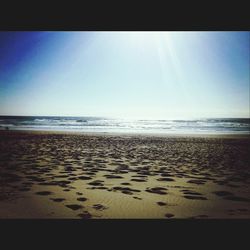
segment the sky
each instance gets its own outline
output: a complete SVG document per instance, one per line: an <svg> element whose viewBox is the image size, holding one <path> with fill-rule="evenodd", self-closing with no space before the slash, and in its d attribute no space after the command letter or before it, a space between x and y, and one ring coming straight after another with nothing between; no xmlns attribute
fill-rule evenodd
<svg viewBox="0 0 250 250"><path fill-rule="evenodd" d="M79 116L100 116L126 118L167 119L179 119L232 117L250 117L250 44L249 40L250 32L135 32L95 32L91 31L67 32L44 32L0 32L0 115L34 115Z"/></svg>

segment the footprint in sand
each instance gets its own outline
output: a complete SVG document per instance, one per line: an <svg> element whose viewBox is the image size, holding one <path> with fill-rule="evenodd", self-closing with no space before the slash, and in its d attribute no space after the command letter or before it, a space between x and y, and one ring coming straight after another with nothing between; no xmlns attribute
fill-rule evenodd
<svg viewBox="0 0 250 250"><path fill-rule="evenodd" d="M166 216L164 217L170 218L174 217L174 214L168 213L164 215Z"/></svg>
<svg viewBox="0 0 250 250"><path fill-rule="evenodd" d="M88 185L99 186L105 186L101 183L104 181L98 180L90 182L89 181Z"/></svg>
<svg viewBox="0 0 250 250"><path fill-rule="evenodd" d="M129 181L142 182L148 182L146 180L142 179L132 179Z"/></svg>
<svg viewBox="0 0 250 250"><path fill-rule="evenodd" d="M48 191L41 191L39 192L34 193L36 194L46 196L52 194L52 192Z"/></svg>
<svg viewBox="0 0 250 250"><path fill-rule="evenodd" d="M88 180L92 179L92 177L84 176L79 176L78 179L83 180Z"/></svg>
<svg viewBox="0 0 250 250"><path fill-rule="evenodd" d="M89 219L93 216L88 212L83 212L85 213L78 214L79 217L83 219Z"/></svg>
<svg viewBox="0 0 250 250"><path fill-rule="evenodd" d="M65 206L73 210L78 210L82 208L83 208L83 206L76 204L70 204L72 205L67 205Z"/></svg>
<svg viewBox="0 0 250 250"><path fill-rule="evenodd" d="M79 178L75 177L69 177L68 180L77 180Z"/></svg>
<svg viewBox="0 0 250 250"><path fill-rule="evenodd" d="M141 200L143 199L135 196L132 197L135 199Z"/></svg>
<svg viewBox="0 0 250 250"><path fill-rule="evenodd" d="M164 206L168 204L167 203L163 202L158 202L156 203L160 206Z"/></svg>
<svg viewBox="0 0 250 250"><path fill-rule="evenodd" d="M148 188L144 191L148 192L162 195L167 194L166 190L168 189L161 187L156 187L154 188Z"/></svg>
<svg viewBox="0 0 250 250"><path fill-rule="evenodd" d="M203 194L193 191L187 190L182 190L182 192L186 195L199 195L199 196Z"/></svg>
<svg viewBox="0 0 250 250"><path fill-rule="evenodd" d="M65 200L64 198L51 198L52 201L57 202L61 202Z"/></svg>
<svg viewBox="0 0 250 250"><path fill-rule="evenodd" d="M132 189L128 187L114 187L110 190L113 191L120 191L125 194L132 195L134 191L135 192L141 192L141 191L136 189Z"/></svg>
<svg viewBox="0 0 250 250"><path fill-rule="evenodd" d="M193 195L195 196L189 195L184 195L183 197L187 199L198 200L207 200L207 198L205 197L199 196Z"/></svg>
<svg viewBox="0 0 250 250"><path fill-rule="evenodd" d="M77 200L83 202L87 200L88 199L84 197L80 197L78 198L77 199Z"/></svg>
<svg viewBox="0 0 250 250"><path fill-rule="evenodd" d="M165 177L163 178L158 178L157 181L176 181L174 179Z"/></svg>
<svg viewBox="0 0 250 250"><path fill-rule="evenodd" d="M186 182L188 183L197 184L198 185L202 185L206 183L206 181L204 180L193 179Z"/></svg>
<svg viewBox="0 0 250 250"><path fill-rule="evenodd" d="M108 208L108 207L103 206L105 205L99 204L94 204L93 207L94 209L99 210L104 210Z"/></svg>
<svg viewBox="0 0 250 250"><path fill-rule="evenodd" d="M128 183L124 182L126 183L121 183L121 185L130 185L132 184Z"/></svg>
<svg viewBox="0 0 250 250"><path fill-rule="evenodd" d="M104 175L104 177L106 177L108 179L121 179L124 177L117 175Z"/></svg>
<svg viewBox="0 0 250 250"><path fill-rule="evenodd" d="M109 188L102 186L98 186L100 187L96 187L86 188L89 189L96 189L103 190L107 190Z"/></svg>

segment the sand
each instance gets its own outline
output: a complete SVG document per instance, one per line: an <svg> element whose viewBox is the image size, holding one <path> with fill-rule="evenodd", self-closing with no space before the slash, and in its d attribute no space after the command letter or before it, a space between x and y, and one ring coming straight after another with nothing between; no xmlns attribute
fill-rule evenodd
<svg viewBox="0 0 250 250"><path fill-rule="evenodd" d="M0 218L64 218L93 219L125 218L162 219L189 218L193 219L206 218L250 218L250 136L172 136L105 134L91 134L51 132L0 131Z"/></svg>

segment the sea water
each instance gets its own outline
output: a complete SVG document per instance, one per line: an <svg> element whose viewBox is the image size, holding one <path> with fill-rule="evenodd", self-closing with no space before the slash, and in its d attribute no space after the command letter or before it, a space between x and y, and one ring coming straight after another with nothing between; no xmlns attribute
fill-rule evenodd
<svg viewBox="0 0 250 250"><path fill-rule="evenodd" d="M119 119L100 117L70 117L48 116L0 116L0 129L3 130L7 129L10 130L35 130L58 131L98 132L104 132L135 133L147 133L178 134L194 134L198 133L215 134L250 134L250 118L236 118L210 119L212 118L204 119L172 120L150 120L128 119Z"/></svg>

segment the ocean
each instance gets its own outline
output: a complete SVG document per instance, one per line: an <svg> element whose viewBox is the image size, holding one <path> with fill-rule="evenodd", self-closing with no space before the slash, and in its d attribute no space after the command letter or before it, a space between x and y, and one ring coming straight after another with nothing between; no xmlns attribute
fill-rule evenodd
<svg viewBox="0 0 250 250"><path fill-rule="evenodd" d="M240 118L206 119L175 120L147 120L125 119L116 119L100 117L69 117L47 116L0 116L0 130L34 130L57 131L98 132L108 132L112 133L116 132L121 133L149 133L172 134L198 134L196 133L205 134L250 134L250 118Z"/></svg>

